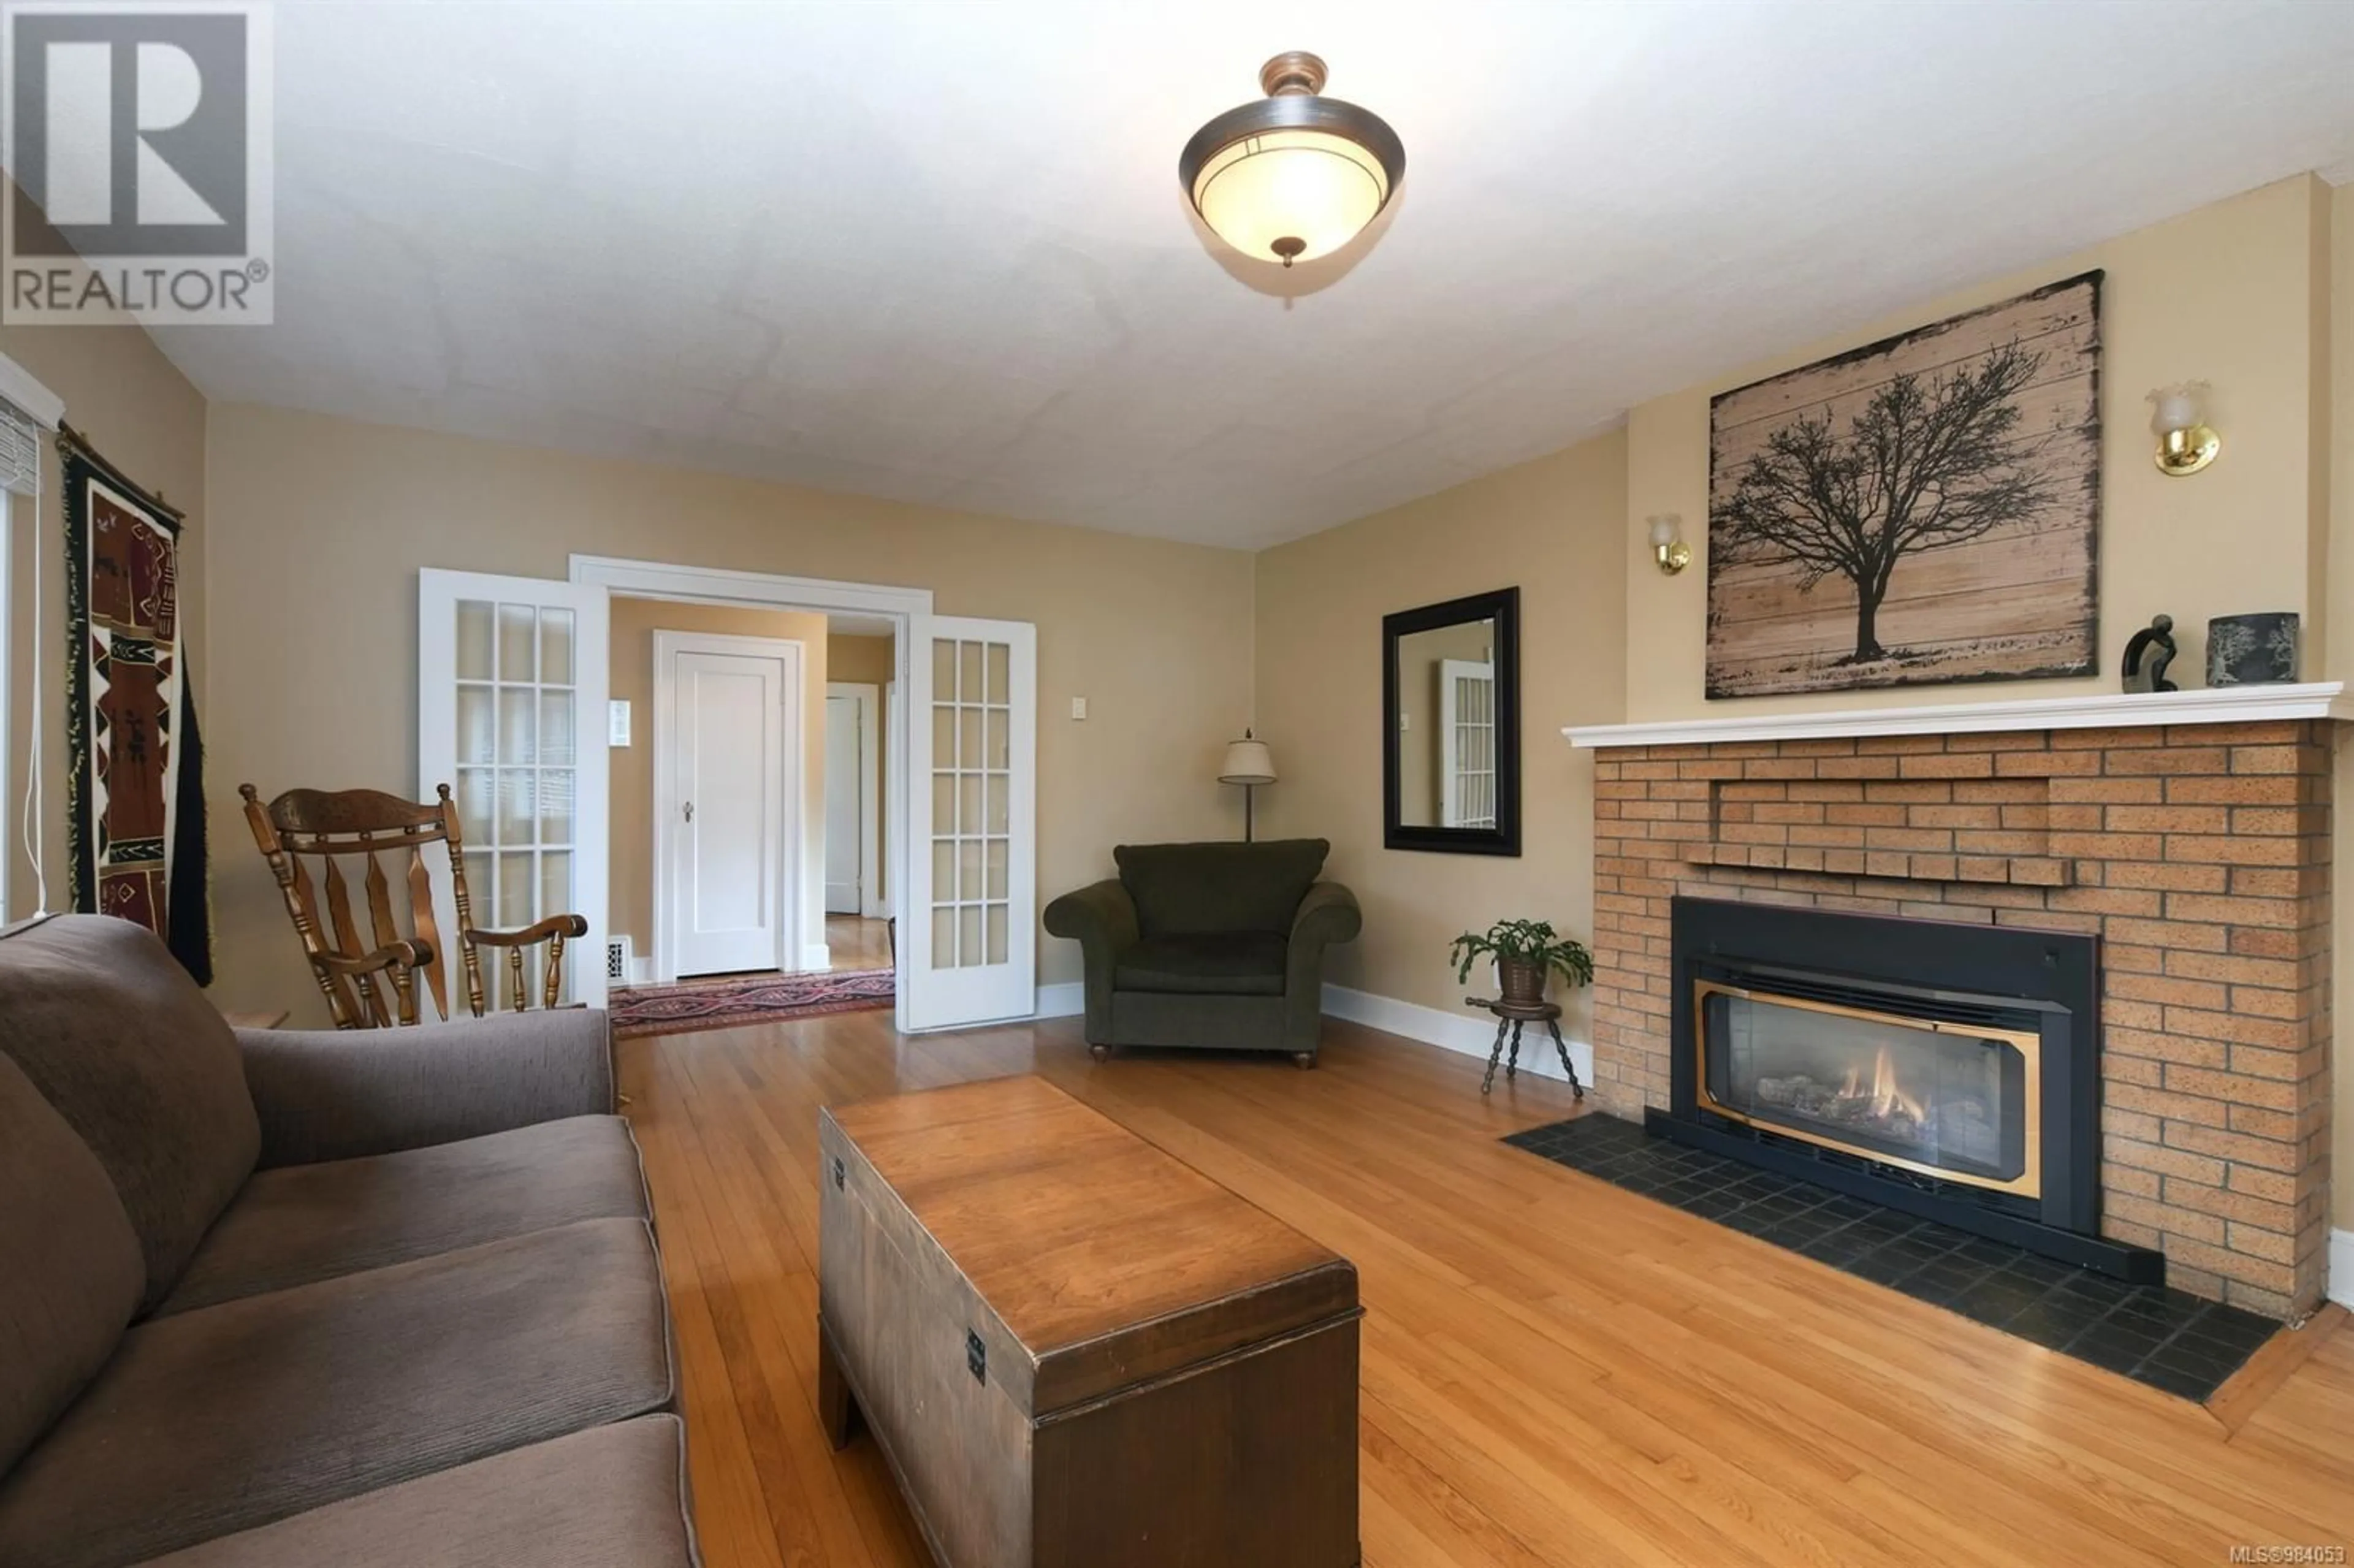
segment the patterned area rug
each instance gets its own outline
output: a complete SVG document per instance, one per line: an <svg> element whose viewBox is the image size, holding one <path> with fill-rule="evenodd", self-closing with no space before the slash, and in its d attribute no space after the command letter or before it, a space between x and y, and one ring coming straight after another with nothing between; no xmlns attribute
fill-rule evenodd
<svg viewBox="0 0 2354 1568"><path fill-rule="evenodd" d="M895 971L886 969L795 974L769 973L690 980L674 984L614 989L608 1001L615 1038L674 1033L782 1021L798 1017L890 1008L895 1001Z"/></svg>

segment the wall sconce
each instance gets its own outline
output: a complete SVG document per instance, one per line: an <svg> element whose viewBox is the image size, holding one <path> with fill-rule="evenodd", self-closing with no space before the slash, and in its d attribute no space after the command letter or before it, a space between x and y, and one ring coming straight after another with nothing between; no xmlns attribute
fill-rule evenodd
<svg viewBox="0 0 2354 1568"><path fill-rule="evenodd" d="M1681 517L1674 514L1653 514L1648 519L1649 538L1659 567L1663 575L1678 575L1690 565L1692 556L1691 548L1679 538Z"/></svg>
<svg viewBox="0 0 2354 1568"><path fill-rule="evenodd" d="M2196 473L2209 465L2220 452L2220 435L2206 424L2206 397L2211 386L2206 381L2190 381L2162 387L2148 393L2147 398L2154 406L2152 430L2160 440L2154 457L2158 468L2168 476L2179 477Z"/></svg>

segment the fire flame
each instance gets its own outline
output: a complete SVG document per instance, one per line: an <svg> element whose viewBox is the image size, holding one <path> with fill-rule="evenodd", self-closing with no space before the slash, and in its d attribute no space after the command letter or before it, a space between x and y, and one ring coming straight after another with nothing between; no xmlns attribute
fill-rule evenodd
<svg viewBox="0 0 2354 1568"><path fill-rule="evenodd" d="M1916 1122L1927 1120L1921 1103L1904 1092L1897 1083L1890 1053L1883 1046L1877 1053L1871 1097L1874 1114L1883 1119L1901 1107ZM1857 1075L1851 1068L1848 1077L1847 1093L1851 1096L1858 1092Z"/></svg>

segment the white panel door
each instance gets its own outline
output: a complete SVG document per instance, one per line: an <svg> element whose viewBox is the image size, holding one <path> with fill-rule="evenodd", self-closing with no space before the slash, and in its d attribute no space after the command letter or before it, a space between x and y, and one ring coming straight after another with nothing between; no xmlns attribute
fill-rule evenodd
<svg viewBox="0 0 2354 1568"><path fill-rule="evenodd" d="M907 906L900 913L897 948L904 978L902 1027L918 1032L1032 1015L1035 1010L1036 702L1035 630L1028 623L933 616L915 618L907 710L908 754Z"/></svg>
<svg viewBox="0 0 2354 1568"><path fill-rule="evenodd" d="M780 968L793 938L789 872L793 825L800 821L794 767L799 747L800 649L793 643L673 633L655 634L657 810L665 826L657 842L658 872L667 895L657 967L670 978Z"/></svg>
<svg viewBox="0 0 2354 1568"><path fill-rule="evenodd" d="M566 1000L599 1007L606 997L608 761L605 726L609 677L607 592L602 587L427 568L419 575L419 800L429 800L445 783L454 790L463 831L470 905L477 928L514 930L562 912L581 915L589 927L586 939L569 946L564 959ZM446 955L453 1008L464 1011L450 879L434 865L438 927L451 947ZM514 1004L503 969L485 964L484 988L501 1009ZM535 1003L541 984L535 959L527 982Z"/></svg>
<svg viewBox="0 0 2354 1568"><path fill-rule="evenodd" d="M864 798L861 768L862 705L854 695L828 694L824 756L825 863L825 909L830 914L858 915L862 907L861 845L870 808Z"/></svg>

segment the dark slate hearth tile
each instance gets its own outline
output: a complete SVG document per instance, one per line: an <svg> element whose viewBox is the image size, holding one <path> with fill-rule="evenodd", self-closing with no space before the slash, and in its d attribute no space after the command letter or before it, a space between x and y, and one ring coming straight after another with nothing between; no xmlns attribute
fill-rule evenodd
<svg viewBox="0 0 2354 1568"><path fill-rule="evenodd" d="M2136 1332L2104 1318L2065 1346L2067 1352L2109 1370L2130 1374L2155 1353L2162 1340L2155 1336Z"/></svg>
<svg viewBox="0 0 2354 1568"><path fill-rule="evenodd" d="M1893 1255L1912 1258L1917 1266L1947 1255L1952 1249L1938 1238L1915 1232L1896 1237L1885 1243L1882 1249Z"/></svg>
<svg viewBox="0 0 2354 1568"><path fill-rule="evenodd" d="M2149 1359L2150 1365L2169 1367L2187 1375L2201 1376L2218 1385L2237 1370L2245 1359L2227 1353L2211 1352L2203 1347L2189 1343L2179 1336L2158 1348Z"/></svg>
<svg viewBox="0 0 2354 1568"><path fill-rule="evenodd" d="M1637 1126L1596 1115L1510 1134L1502 1141L1550 1160L1856 1276L2190 1400L2209 1399L2280 1326L2257 1315L2161 1287L2137 1286L1712 1153L1651 1139Z"/></svg>
<svg viewBox="0 0 2354 1568"><path fill-rule="evenodd" d="M2203 1402L2211 1397L2228 1375L2211 1377L2182 1370L2161 1361L2149 1361L2131 1370L2127 1374L2135 1379L2182 1398Z"/></svg>
<svg viewBox="0 0 2354 1568"><path fill-rule="evenodd" d="M1882 1210L1855 1222L1856 1228L1884 1240L1900 1237L1920 1228L1923 1223L1914 1217L1895 1211Z"/></svg>
<svg viewBox="0 0 2354 1568"><path fill-rule="evenodd" d="M2111 1321L2157 1334L2170 1335L2186 1327L2202 1316L2207 1303L2184 1292L2166 1290L2139 1293L2115 1305L2110 1315Z"/></svg>
<svg viewBox="0 0 2354 1568"><path fill-rule="evenodd" d="M1677 1205L1688 1213L1707 1219L1719 1219L1740 1206L1740 1201L1722 1192L1716 1192L1687 1200Z"/></svg>
<svg viewBox="0 0 2354 1568"><path fill-rule="evenodd" d="M1842 1194L1831 1197L1820 1206L1819 1213L1844 1223L1857 1221L1882 1212L1877 1204Z"/></svg>
<svg viewBox="0 0 2354 1568"><path fill-rule="evenodd" d="M1869 1238L1857 1235L1850 1225L1827 1234L1797 1248L1806 1256L1841 1268L1871 1250L1872 1245Z"/></svg>
<svg viewBox="0 0 2354 1568"><path fill-rule="evenodd" d="M1819 1210L1808 1210L1784 1219L1768 1233L1768 1237L1780 1245L1801 1250L1809 1243L1845 1226L1846 1223L1823 1216Z"/></svg>
<svg viewBox="0 0 2354 1568"><path fill-rule="evenodd" d="M1974 1262L1999 1268L2008 1266L2023 1255L2020 1249L2010 1245L1981 1237L1971 1236L1955 1249L1957 1255Z"/></svg>
<svg viewBox="0 0 2354 1568"><path fill-rule="evenodd" d="M2082 1271L2073 1266L2017 1249L2010 1249L2014 1255L2003 1265L2004 1272L2047 1288L2073 1277Z"/></svg>
<svg viewBox="0 0 2354 1568"><path fill-rule="evenodd" d="M1779 1222L1778 1217L1759 1212L1755 1204L1743 1206L1722 1217L1717 1223L1747 1235L1761 1236Z"/></svg>
<svg viewBox="0 0 2354 1568"><path fill-rule="evenodd" d="M2112 1308L2133 1296L2140 1287L2101 1275L2079 1269L2058 1287L2071 1294Z"/></svg>
<svg viewBox="0 0 2354 1568"><path fill-rule="evenodd" d="M1927 1262L1907 1280L1908 1292L1917 1286L1924 1291L1935 1291L1940 1297L1956 1296L1985 1282L1989 1273L1983 1266L1948 1255Z"/></svg>
<svg viewBox="0 0 2354 1568"><path fill-rule="evenodd" d="M2046 1291L1998 1271L1981 1277L1960 1295L1953 1305L1966 1315L1993 1326L2007 1327L2016 1316L2041 1302Z"/></svg>
<svg viewBox="0 0 2354 1568"><path fill-rule="evenodd" d="M1894 1286L1918 1269L1918 1260L1890 1255L1883 1249L1876 1249L1854 1260L1845 1266L1844 1271L1878 1284Z"/></svg>
<svg viewBox="0 0 2354 1568"><path fill-rule="evenodd" d="M2056 1300L2048 1293L2013 1312L1999 1325L2006 1331L2054 1350L2061 1350L2097 1320L2097 1310Z"/></svg>
<svg viewBox="0 0 2354 1568"><path fill-rule="evenodd" d="M2206 1311L2185 1330L2191 1334L2239 1348L2244 1356L2263 1345L2281 1328L2277 1322L2252 1312L2218 1303L2206 1303Z"/></svg>

